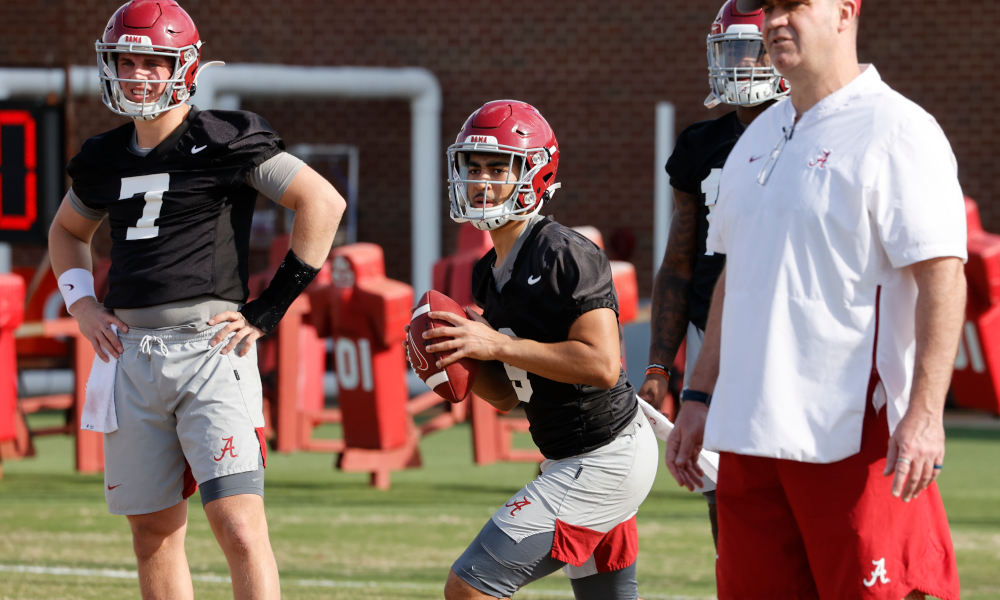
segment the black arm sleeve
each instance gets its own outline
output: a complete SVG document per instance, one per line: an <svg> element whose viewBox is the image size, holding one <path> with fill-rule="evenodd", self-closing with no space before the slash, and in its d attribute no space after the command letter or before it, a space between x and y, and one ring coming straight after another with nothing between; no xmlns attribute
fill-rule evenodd
<svg viewBox="0 0 1000 600"><path fill-rule="evenodd" d="M314 279L320 270L305 263L289 250L270 283L260 297L244 305L240 312L248 322L267 334L275 328L289 307Z"/></svg>

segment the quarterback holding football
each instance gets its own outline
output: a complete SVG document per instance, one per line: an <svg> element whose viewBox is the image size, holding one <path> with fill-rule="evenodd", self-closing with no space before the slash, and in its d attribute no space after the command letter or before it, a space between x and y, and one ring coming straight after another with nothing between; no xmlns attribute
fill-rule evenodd
<svg viewBox="0 0 1000 600"><path fill-rule="evenodd" d="M448 152L451 218L490 232L494 246L473 269L473 296L483 315L467 310L467 318L445 311L431 311L428 316L452 324L421 332L430 353L447 353L436 360L440 369L467 357L481 361L472 391L504 412L523 402L533 440L545 457L540 475L510 498L491 518L453 566L444 591L448 600L510 597L523 586L564 567L579 600L635 600L638 592L636 577L637 534L634 516L655 479L658 449L654 433L639 407L635 392L622 369L618 302L607 256L587 238L539 213L559 186L556 179L560 148L549 124L535 108L523 102L502 100L487 103L469 117Z"/></svg>
<svg viewBox="0 0 1000 600"><path fill-rule="evenodd" d="M127 516L132 529L142 598L193 598L193 590L184 548L188 498L199 485L208 521L229 563L235 598L279 598L278 571L269 541L263 501L264 461L262 398L254 341L275 327L287 308L311 281L327 256L346 203L323 178L284 151L284 143L261 116L243 111L200 110L189 104L201 70L201 42L195 23L174 0L133 0L115 11L95 47L104 104L114 112L130 119L125 125L88 139L67 167L73 183L51 226L49 244L52 264L67 306L98 355L88 386L83 427L104 433L106 496L110 512ZM297 213L288 253L263 295L247 304L250 225L258 191ZM105 217L110 220L112 238L110 288L103 305L95 299L90 248L91 238Z"/></svg>

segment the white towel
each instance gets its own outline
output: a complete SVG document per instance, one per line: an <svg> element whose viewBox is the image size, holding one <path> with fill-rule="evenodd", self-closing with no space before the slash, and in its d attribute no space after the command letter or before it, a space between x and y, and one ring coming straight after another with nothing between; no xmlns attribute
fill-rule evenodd
<svg viewBox="0 0 1000 600"><path fill-rule="evenodd" d="M698 464L705 474L702 486L693 490L697 492L709 492L715 490L718 477L719 454L703 449L700 453L698 460ZM642 399L637 397L641 409L649 421L657 438L666 441L674 426L664 415Z"/></svg>
<svg viewBox="0 0 1000 600"><path fill-rule="evenodd" d="M81 419L81 429L104 433L110 433L118 430L118 426L114 398L115 377L119 360L109 355L109 360L106 364L96 353L87 385L85 403ZM112 324L113 333L117 336L118 328Z"/></svg>

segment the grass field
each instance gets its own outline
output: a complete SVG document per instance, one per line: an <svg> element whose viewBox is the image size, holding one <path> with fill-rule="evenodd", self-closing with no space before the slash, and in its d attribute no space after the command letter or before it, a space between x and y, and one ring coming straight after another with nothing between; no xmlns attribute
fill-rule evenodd
<svg viewBox="0 0 1000 600"><path fill-rule="evenodd" d="M368 488L365 476L333 471L331 454L271 455L267 472L267 513L285 599L439 599L447 570L493 511L537 472L534 464L472 465L468 427L459 427L432 436L421 442L424 468L395 474L391 491L381 492ZM78 476L72 469L71 440L67 436L36 439L37 458L3 464L5 477L0 482L0 599L79 599L114 600L139 597L127 520L106 513L102 476ZM940 481L958 557L964 599L1000 598L1000 429L948 428L947 467ZM662 465L655 487L639 513L640 550L639 567L640 591L644 598L714 598L714 553L703 499L678 489ZM231 598L225 560L213 539L197 495L192 499L187 547L197 598ZM572 598L568 581L560 573L527 587L517 598ZM34 415L32 427L55 424L53 415Z"/></svg>

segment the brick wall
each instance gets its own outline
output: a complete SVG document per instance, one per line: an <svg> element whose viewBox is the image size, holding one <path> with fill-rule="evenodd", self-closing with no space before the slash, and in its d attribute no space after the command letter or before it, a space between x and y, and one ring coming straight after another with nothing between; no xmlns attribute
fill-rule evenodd
<svg viewBox="0 0 1000 600"><path fill-rule="evenodd" d="M677 131L694 121L722 115L723 108L708 111L701 106L707 91L704 38L720 4L719 0L616 1L552 0L537 4L546 10L530 10L527 3L377 0L187 0L183 4L199 25L208 60L316 65L423 66L439 77L444 97L442 152L470 112L489 99L512 97L535 104L555 128L563 154L559 178L564 183L549 211L568 225L592 224L607 236L620 229L632 230L636 239L635 256L643 293L648 293L651 276L654 105L665 99L677 105ZM1000 83L991 76L999 71L1000 53L988 41L1000 26L1000 4L978 0L917 0L909 3L869 2L864 5L860 45L861 61L876 63L886 82L930 111L940 121L958 157L963 188L980 201L985 227L1000 231L1000 179L994 156L1000 154L997 120L989 104ZM244 108L262 113L289 143L355 143L361 150L359 238L385 246L390 277L409 279L410 210L409 111L405 102L287 100L245 101ZM121 0L26 0L0 3L0 66L55 66L93 63L93 42ZM76 142L121 122L95 99L77 102ZM444 196L441 203L445 252L453 248L456 225L448 219Z"/></svg>

